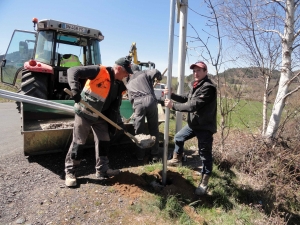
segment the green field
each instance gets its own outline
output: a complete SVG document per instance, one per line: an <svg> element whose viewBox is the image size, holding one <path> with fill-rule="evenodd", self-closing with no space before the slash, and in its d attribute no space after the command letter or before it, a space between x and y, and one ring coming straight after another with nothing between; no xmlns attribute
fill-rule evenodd
<svg viewBox="0 0 300 225"><path fill-rule="evenodd" d="M239 104L237 106L231 114L230 127L232 128L244 130L251 129L252 131L256 131L257 129L261 129L262 125L262 112L263 106L261 102L256 101L252 101L240 100ZM218 113L218 121L220 121L220 113Z"/></svg>

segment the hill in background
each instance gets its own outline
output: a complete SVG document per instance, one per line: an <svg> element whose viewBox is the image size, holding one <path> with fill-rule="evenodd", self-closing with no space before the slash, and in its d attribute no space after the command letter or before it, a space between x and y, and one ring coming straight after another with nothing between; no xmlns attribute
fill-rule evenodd
<svg viewBox="0 0 300 225"><path fill-rule="evenodd" d="M234 96L237 91L241 90L242 94L242 99L260 101L262 101L265 87L265 83L264 78L261 74L260 69L256 67L250 67L246 68L233 68L226 70L218 75L219 76L209 74L209 78L217 84L219 84L219 89L221 86L224 92L224 88ZM273 91L270 92L269 99L271 102L275 99L277 91L277 84L280 77L280 71L275 70L272 72L272 76L270 80L270 87ZM192 74L185 76L185 81L184 88L185 92L189 91L188 83L194 79ZM172 86L173 90L177 90L178 84L178 77L172 77ZM291 85L290 89L293 89L300 84L298 80ZM167 83L167 76L163 77L162 83ZM300 96L296 92L295 96ZM296 73L300 71L295 71ZM292 98L295 98L293 95Z"/></svg>

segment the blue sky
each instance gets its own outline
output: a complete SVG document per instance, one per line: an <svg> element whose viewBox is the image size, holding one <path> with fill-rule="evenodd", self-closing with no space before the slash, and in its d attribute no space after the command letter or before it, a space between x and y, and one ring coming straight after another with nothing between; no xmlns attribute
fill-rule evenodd
<svg viewBox="0 0 300 225"><path fill-rule="evenodd" d="M102 32L105 38L100 44L103 65L112 66L115 60L119 58L127 55L132 43L136 42L139 61L150 61L155 62L156 68L163 72L168 65L168 58L170 14L170 0L84 0L80 1L76 0L71 1L67 0L41 0L37 1L27 0L2 0L0 3L0 54L5 54L8 45L12 34L15 29L33 31L32 17L36 17L40 20L45 19L52 19L88 27L98 29ZM176 22L177 16L175 13L175 20L172 76L178 76L178 67L177 69L179 38L179 23ZM187 22L192 24L200 33L204 28L205 20L188 8L188 18ZM202 14L208 10L201 0L188 0L188 7ZM185 71L185 75L189 75L191 72L189 65L201 59L195 52L189 52L189 56L186 58ZM187 27L187 37L196 35L189 25Z"/></svg>

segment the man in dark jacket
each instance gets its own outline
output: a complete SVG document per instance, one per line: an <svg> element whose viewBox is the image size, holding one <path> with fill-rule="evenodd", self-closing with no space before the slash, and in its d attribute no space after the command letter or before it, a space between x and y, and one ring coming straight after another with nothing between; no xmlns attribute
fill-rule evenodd
<svg viewBox="0 0 300 225"><path fill-rule="evenodd" d="M216 120L217 108L217 94L216 87L208 77L207 74L207 65L203 62L197 62L189 67L193 70L194 80L191 84L191 89L187 95L179 95L171 93L171 99L165 99L165 106L176 111L184 112L188 112L188 124L181 129L174 137L175 147L173 154L173 158L167 162L167 166L180 166L182 161L184 146L184 142L196 136L198 140L199 155L202 161L202 177L199 185L195 192L198 195L202 195L206 193L207 189L208 181L212 171L213 162L212 153L213 135L217 130ZM166 88L165 95L169 92ZM171 100L177 101L175 103Z"/></svg>
<svg viewBox="0 0 300 225"><path fill-rule="evenodd" d="M67 71L68 82L71 88L73 94L75 112L75 119L73 131L73 139L65 160L65 168L66 176L65 185L71 187L77 185L75 172L82 159L82 150L91 129L93 131L95 143L96 161L96 177L100 179L117 175L121 171L110 169L109 166L109 161L107 155L110 143L109 128L110 125L103 119L80 103L81 99L89 104L97 110L101 112L116 123L120 123L121 119L120 112L120 107L122 99L122 93L127 89L122 81L122 79L132 73L131 66L131 61L126 58L120 58L115 63L114 67L106 67L102 65L80 66L69 68ZM87 79L83 90L81 91L79 79Z"/></svg>
<svg viewBox="0 0 300 225"><path fill-rule="evenodd" d="M135 134L140 134L144 133L145 125L145 118L147 118L147 122L149 134L156 137L156 141L153 147L151 148L150 157L152 161L157 161L159 152L159 143L158 136L159 132L158 127L158 115L157 100L154 91L153 83L154 84L154 79L161 80L162 78L161 72L156 69L152 69L148 70L140 71L138 66L133 64L131 69L134 71L126 85L128 92L128 97L131 102L133 106L134 112L134 124ZM137 154L139 160L143 160L144 156L144 149L138 149L139 153L143 154Z"/></svg>

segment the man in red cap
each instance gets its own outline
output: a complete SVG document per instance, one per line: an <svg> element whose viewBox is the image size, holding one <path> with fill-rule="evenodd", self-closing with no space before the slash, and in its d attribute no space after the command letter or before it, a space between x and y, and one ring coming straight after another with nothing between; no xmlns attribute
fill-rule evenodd
<svg viewBox="0 0 300 225"><path fill-rule="evenodd" d="M176 111L184 112L188 112L187 125L182 128L174 137L175 148L173 154L173 158L167 162L167 166L180 166L182 160L184 148L184 142L196 136L198 140L199 155L202 162L202 177L199 185L194 194L201 195L206 193L208 185L208 181L211 174L213 161L212 154L213 135L217 130L216 120L217 108L217 92L216 87L208 77L207 74L207 66L204 62L200 61L191 65L189 68L193 70L194 80L190 86L190 91L185 95L178 95L171 92L171 99L165 99L165 106ZM165 88L165 94L168 94L169 90Z"/></svg>

